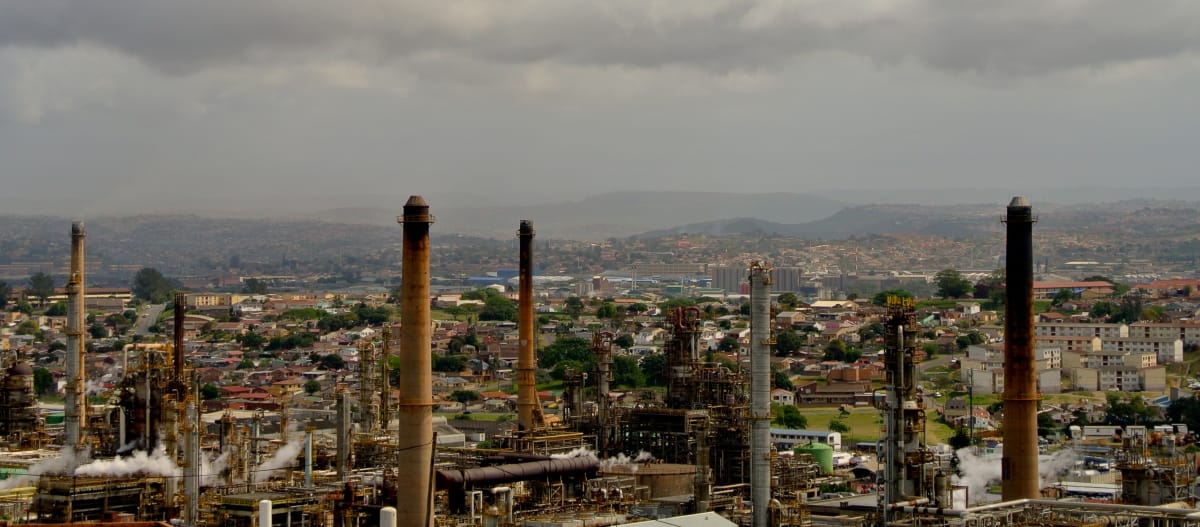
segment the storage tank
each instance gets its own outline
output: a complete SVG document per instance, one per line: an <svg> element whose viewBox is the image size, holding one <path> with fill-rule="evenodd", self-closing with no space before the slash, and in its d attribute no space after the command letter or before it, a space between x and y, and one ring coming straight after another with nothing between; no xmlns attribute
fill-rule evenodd
<svg viewBox="0 0 1200 527"><path fill-rule="evenodd" d="M688 495L693 494L696 475L696 466L689 464L643 464L633 463L629 464L617 464L600 468L601 476L633 476L638 486L647 487L650 493L649 499L662 497Z"/></svg>
<svg viewBox="0 0 1200 527"><path fill-rule="evenodd" d="M823 475L831 475L833 472L833 447L822 443L811 442L807 444L799 446L794 449L794 453L798 455L805 454L811 454L817 462Z"/></svg>

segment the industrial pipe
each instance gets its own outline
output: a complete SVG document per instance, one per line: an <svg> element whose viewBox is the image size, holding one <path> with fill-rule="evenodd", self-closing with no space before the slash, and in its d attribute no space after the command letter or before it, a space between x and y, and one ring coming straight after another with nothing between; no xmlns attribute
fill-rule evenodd
<svg viewBox="0 0 1200 527"><path fill-rule="evenodd" d="M313 434L314 428L311 424L306 427L306 432L304 448L304 482L305 488L312 488L313 464Z"/></svg>
<svg viewBox="0 0 1200 527"><path fill-rule="evenodd" d="M430 225L434 220L424 199L414 194L408 199L398 220L403 226L401 292L400 366L401 370L400 393L397 403L398 419L397 469L408 481L397 490L397 523L406 526L433 526L432 474L429 469L434 453L432 413L432 365L430 299Z"/></svg>
<svg viewBox="0 0 1200 527"><path fill-rule="evenodd" d="M1002 499L1006 501L1023 498L1034 499L1040 497L1038 467L1037 422L1036 417L1038 400L1036 364L1034 355L1035 343L1033 328L1033 289L1032 226L1035 221L1028 201L1023 197L1013 197L1007 209L1005 332L1004 337L1004 409L1002 471Z"/></svg>
<svg viewBox="0 0 1200 527"><path fill-rule="evenodd" d="M464 469L437 470L437 483L439 489L450 489L471 486L500 484L539 478L546 476L556 476L577 473L588 473L596 471L599 467L599 462L595 457L585 457L561 458L540 461Z"/></svg>

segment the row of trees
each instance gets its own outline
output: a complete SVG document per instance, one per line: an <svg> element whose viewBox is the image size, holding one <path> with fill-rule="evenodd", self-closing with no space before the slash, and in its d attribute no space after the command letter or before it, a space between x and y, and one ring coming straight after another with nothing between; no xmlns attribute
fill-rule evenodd
<svg viewBox="0 0 1200 527"><path fill-rule="evenodd" d="M158 270L151 268L142 268L135 275L131 285L131 291L136 298L156 303L166 302L170 299L173 293L178 287L178 283L165 277ZM28 297L36 298L40 306L44 306L48 298L56 294L56 284L53 277L43 272L38 272L27 278L26 293ZM14 288L5 281L0 281L0 309L7 307Z"/></svg>

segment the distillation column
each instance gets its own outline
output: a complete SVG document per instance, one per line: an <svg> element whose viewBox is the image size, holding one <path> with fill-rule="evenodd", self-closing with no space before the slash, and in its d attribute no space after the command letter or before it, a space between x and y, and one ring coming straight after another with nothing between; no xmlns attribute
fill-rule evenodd
<svg viewBox="0 0 1200 527"><path fill-rule="evenodd" d="M67 286L68 303L66 365L66 377L64 408L65 448L72 453L79 451L82 447L83 424L86 420L85 378L83 357L85 349L83 336L85 324L85 299L86 295L84 242L86 234L83 222L74 222L71 231L71 261L70 276Z"/></svg>
<svg viewBox="0 0 1200 527"><path fill-rule="evenodd" d="M767 527L769 515L768 505L771 499L771 468L769 426L770 420L770 389L771 383L770 358L773 341L771 332L770 311L770 266L755 261L750 263L749 273L751 312L751 417L752 421L751 438L751 494L753 505L753 527Z"/></svg>
<svg viewBox="0 0 1200 527"><path fill-rule="evenodd" d="M399 439L397 447L397 471L406 478L406 484L400 485L397 492L397 521L399 525L433 527L433 510L432 461L434 452L432 414L432 381L430 290L430 244L429 231L433 218L429 213L429 207L421 196L413 195L404 206L403 215L399 220L403 225L401 294L400 367L401 371L400 394L397 402Z"/></svg>
<svg viewBox="0 0 1200 527"><path fill-rule="evenodd" d="M1005 379L1003 395L1004 410L1002 472L1002 499L1006 501L1025 498L1032 499L1039 498L1038 454L1036 413L1039 397L1034 353L1033 308L1032 226L1035 221L1028 199L1019 196L1013 198L1007 209L1005 330L1004 339L1004 373Z"/></svg>
<svg viewBox="0 0 1200 527"><path fill-rule="evenodd" d="M533 238L535 233L530 220L521 220L518 233L519 243L519 316L519 352L517 369L518 397L518 421L521 430L531 430L544 427L544 416L536 393L535 370L535 329L536 321L534 313L533 288Z"/></svg>

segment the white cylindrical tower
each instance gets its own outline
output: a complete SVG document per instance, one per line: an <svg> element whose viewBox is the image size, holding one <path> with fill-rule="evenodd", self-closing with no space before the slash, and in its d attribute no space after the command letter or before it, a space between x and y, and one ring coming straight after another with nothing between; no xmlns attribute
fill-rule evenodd
<svg viewBox="0 0 1200 527"><path fill-rule="evenodd" d="M752 424L751 433L751 495L753 503L753 527L768 527L768 504L771 498L771 469L769 428L770 418L770 397L771 383L770 358L773 341L770 319L770 266L753 260L750 264L749 276L751 312L751 413Z"/></svg>

